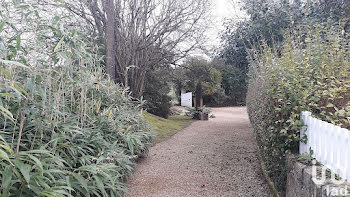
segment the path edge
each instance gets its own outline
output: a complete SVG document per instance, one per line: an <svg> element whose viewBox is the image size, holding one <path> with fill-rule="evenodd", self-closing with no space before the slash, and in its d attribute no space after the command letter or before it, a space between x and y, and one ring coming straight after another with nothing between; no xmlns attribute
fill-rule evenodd
<svg viewBox="0 0 350 197"><path fill-rule="evenodd" d="M265 179L267 182L269 186L269 188L272 193L274 197L280 197L280 196L274 184L270 178L266 169L265 163L264 163L262 158L260 154L260 148L258 147L257 157L258 157L261 169Z"/></svg>

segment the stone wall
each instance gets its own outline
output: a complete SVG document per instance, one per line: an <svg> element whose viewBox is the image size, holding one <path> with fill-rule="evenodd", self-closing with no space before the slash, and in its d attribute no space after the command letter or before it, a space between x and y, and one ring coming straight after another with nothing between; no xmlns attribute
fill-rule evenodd
<svg viewBox="0 0 350 197"><path fill-rule="evenodd" d="M318 177L315 181L312 176L313 166L311 165L306 165L298 161L297 160L297 156L293 155L287 156L288 168L289 172L287 178L286 197L322 197L345 196L350 196L350 185L346 182L340 185L337 185L332 182L329 176L329 173L325 173L327 176L327 180L320 184L317 184L317 181L322 177ZM319 172L316 174L321 175L321 170L323 166L318 164L314 166L314 171Z"/></svg>

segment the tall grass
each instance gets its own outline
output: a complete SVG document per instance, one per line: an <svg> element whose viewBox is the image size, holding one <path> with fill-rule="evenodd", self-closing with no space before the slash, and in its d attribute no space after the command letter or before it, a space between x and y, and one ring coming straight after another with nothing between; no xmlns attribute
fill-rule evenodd
<svg viewBox="0 0 350 197"><path fill-rule="evenodd" d="M126 189L123 183L135 164L136 158L146 153L151 141L150 129L141 116L142 101L132 101L127 90L116 84L103 73L103 56L99 55L100 48L96 47L91 40L74 29L66 27L58 19L52 24L35 22L35 32L26 32L28 37L33 39L26 42L21 37L18 29L14 30L15 25L8 21L4 22L0 32L0 41L4 46L0 55L0 181L0 196L121 196ZM20 28L27 29L34 22L28 19ZM17 7L29 4L19 4L9 10ZM6 19L0 18L0 24Z"/></svg>

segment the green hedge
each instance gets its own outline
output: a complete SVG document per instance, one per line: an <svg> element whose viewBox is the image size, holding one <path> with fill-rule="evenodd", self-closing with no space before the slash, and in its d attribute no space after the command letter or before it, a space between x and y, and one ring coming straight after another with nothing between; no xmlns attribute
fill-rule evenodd
<svg viewBox="0 0 350 197"><path fill-rule="evenodd" d="M247 104L249 116L257 137L261 152L268 171L278 190L283 194L286 181L285 155L290 152L297 152L299 140L306 140L303 136L299 137L299 132L304 123L300 119L300 113L304 110L311 111L316 117L348 129L350 128L350 63L349 36L339 27L329 27L325 25L315 25L307 27L302 27L287 34L283 46L276 50L267 47L263 47L263 54L251 56L251 64L249 74L250 78L247 99Z"/></svg>

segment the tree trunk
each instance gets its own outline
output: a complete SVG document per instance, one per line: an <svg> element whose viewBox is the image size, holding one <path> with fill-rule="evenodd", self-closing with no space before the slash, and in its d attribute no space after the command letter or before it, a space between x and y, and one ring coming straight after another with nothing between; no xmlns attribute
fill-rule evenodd
<svg viewBox="0 0 350 197"><path fill-rule="evenodd" d="M131 74L131 78L127 81L129 81L129 85L131 93L132 93L131 95L135 98L139 98L142 96L144 88L144 84L145 80L146 70L142 70L135 68L133 68Z"/></svg>
<svg viewBox="0 0 350 197"><path fill-rule="evenodd" d="M203 106L201 106L202 92L202 86L200 82L199 82L196 87L196 93L195 91L196 95L195 93L196 99L196 104L195 108L197 109L198 108Z"/></svg>
<svg viewBox="0 0 350 197"><path fill-rule="evenodd" d="M105 7L107 17L107 21L105 29L106 33L106 69L107 73L111 78L112 80L116 81L116 70L115 49L115 11L114 0L106 0Z"/></svg>

